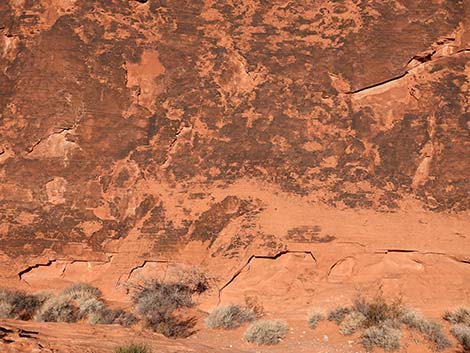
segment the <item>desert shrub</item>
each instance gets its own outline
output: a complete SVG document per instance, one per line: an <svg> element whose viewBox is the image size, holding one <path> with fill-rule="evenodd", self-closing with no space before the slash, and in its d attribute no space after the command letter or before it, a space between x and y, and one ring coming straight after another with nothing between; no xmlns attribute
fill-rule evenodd
<svg viewBox="0 0 470 353"><path fill-rule="evenodd" d="M152 328L157 332L158 332L169 338L184 338L188 337L194 333L193 329L197 322L194 317L184 318L178 317L173 315L165 320L160 322Z"/></svg>
<svg viewBox="0 0 470 353"><path fill-rule="evenodd" d="M388 304L381 294L378 294L371 302L362 297L357 298L354 303L353 310L360 313L365 317L364 324L365 327L376 326L388 321L399 321L403 313L403 306L400 299L395 300Z"/></svg>
<svg viewBox="0 0 470 353"><path fill-rule="evenodd" d="M76 283L65 289L63 291L61 295L68 298L72 300L79 300L81 301L93 298L97 299L101 298L102 294L99 289L90 285L86 283Z"/></svg>
<svg viewBox="0 0 470 353"><path fill-rule="evenodd" d="M102 301L93 297L89 297L91 298L81 299L81 300L77 302L79 310L79 318L82 318L87 317L92 314L103 312L107 309L105 303Z"/></svg>
<svg viewBox="0 0 470 353"><path fill-rule="evenodd" d="M192 333L191 330L195 323L193 319L180 319L175 316L175 311L180 308L185 307L190 307L193 305L192 296L195 290L181 283L163 283L157 280L146 281L142 286L139 286L137 292L134 297L137 311L143 318L146 326L169 337L187 337Z"/></svg>
<svg viewBox="0 0 470 353"><path fill-rule="evenodd" d="M345 316L340 325L340 330L341 334L346 335L351 335L358 331L361 327L362 328L366 320L366 318L362 313L355 311L354 311Z"/></svg>
<svg viewBox="0 0 470 353"><path fill-rule="evenodd" d="M308 324L311 329L315 329L320 321L324 320L324 318L323 314L318 311L314 310L315 311L311 311L308 317Z"/></svg>
<svg viewBox="0 0 470 353"><path fill-rule="evenodd" d="M400 346L401 330L400 332L401 321L404 311L402 303L400 299L387 302L380 292L371 300L367 300L362 297L357 297L351 307L342 307L332 310L327 317L331 321L335 321L340 327L340 332L344 335L350 335L361 330L361 342L365 348L369 350L377 346L389 351L398 349Z"/></svg>
<svg viewBox="0 0 470 353"><path fill-rule="evenodd" d="M446 312L443 318L453 324L464 324L470 326L470 308L458 308L458 309L452 312Z"/></svg>
<svg viewBox="0 0 470 353"><path fill-rule="evenodd" d="M420 329L423 325L424 320L421 315L412 310L405 310L403 314L400 319L401 322L409 327L409 328L414 329L420 331Z"/></svg>
<svg viewBox="0 0 470 353"><path fill-rule="evenodd" d="M70 299L60 296L48 299L41 308L35 318L37 321L52 322L76 322L79 318L79 310Z"/></svg>
<svg viewBox="0 0 470 353"><path fill-rule="evenodd" d="M452 326L450 331L462 346L462 348L466 351L470 351L470 326L465 324L459 323L457 323Z"/></svg>
<svg viewBox="0 0 470 353"><path fill-rule="evenodd" d="M345 335L353 334L359 330L363 330L362 337L362 343L367 350L374 346L379 346L386 350L394 350L400 347L401 325L404 324L410 329L417 331L423 335L425 339L431 343L433 350L437 351L441 351L450 347L451 343L448 338L444 333L442 327L439 323L427 320L422 317L413 311L406 309L399 298L388 303L380 293L370 301L362 297L357 298L351 308L341 307L330 312L329 319L336 322L340 325L340 332ZM462 309L458 314L448 315L452 320L465 319L465 313Z"/></svg>
<svg viewBox="0 0 470 353"><path fill-rule="evenodd" d="M209 289L209 280L203 272L194 267L186 271L181 272L179 277L178 283L186 287L193 293L201 294L202 293Z"/></svg>
<svg viewBox="0 0 470 353"><path fill-rule="evenodd" d="M213 329L218 328L229 329L236 328L240 326L246 322L250 322L255 320L256 316L254 312L250 309L237 305L233 305L220 306L216 307L210 312L205 321L207 327Z"/></svg>
<svg viewBox="0 0 470 353"><path fill-rule="evenodd" d="M447 336L443 333L442 325L436 322L428 321L423 332L425 339L431 342L434 351L441 351L451 347L451 342Z"/></svg>
<svg viewBox="0 0 470 353"><path fill-rule="evenodd" d="M470 308L460 308L452 312L445 312L444 319L452 323L451 332L462 346L465 351L470 351Z"/></svg>
<svg viewBox="0 0 470 353"><path fill-rule="evenodd" d="M164 312L182 307L188 307L192 306L192 292L190 288L184 285L177 283L162 283L157 280L147 282L142 286L135 297L138 311L143 314L151 310L154 310L157 305L160 311Z"/></svg>
<svg viewBox="0 0 470 353"><path fill-rule="evenodd" d="M132 343L124 346L122 346L115 348L114 353L151 353L151 349L146 345L141 343L140 344Z"/></svg>
<svg viewBox="0 0 470 353"><path fill-rule="evenodd" d="M389 326L385 324L382 324L377 326L372 326L365 329L362 335L361 340L362 345L368 350L372 350L374 346L380 347L387 351L392 351L400 349L400 340L402 335L400 330Z"/></svg>
<svg viewBox="0 0 470 353"><path fill-rule="evenodd" d="M254 343L261 345L273 345L278 343L281 339L285 337L288 331L288 326L284 323L280 321L276 320L259 320L251 324L244 333L244 337L247 342Z"/></svg>
<svg viewBox="0 0 470 353"><path fill-rule="evenodd" d="M125 327L131 326L133 324L137 322L137 319L134 314L127 312L122 309L108 309L105 314L104 319L105 323L110 322L108 323L118 324Z"/></svg>
<svg viewBox="0 0 470 353"><path fill-rule="evenodd" d="M32 295L26 293L22 291L15 291L4 289L0 289L0 318L7 318L23 320L30 320L34 315L43 303L45 299L40 296Z"/></svg>
<svg viewBox="0 0 470 353"><path fill-rule="evenodd" d="M433 350L437 351L441 351L451 346L451 342L443 332L442 327L439 323L434 322L426 320L420 315L413 311L409 310L404 312L401 318L401 322L408 326L409 328L417 331L424 335L424 338L429 341L432 345Z"/></svg>
<svg viewBox="0 0 470 353"><path fill-rule="evenodd" d="M35 318L37 321L54 322L74 322L85 319L91 324L111 324L115 323L127 326L135 322L136 318L131 314L127 313L120 309L109 309L101 298L101 292L96 288L84 283L79 283L71 286L62 291L61 294L55 297L50 296L44 303L38 312Z"/></svg>
<svg viewBox="0 0 470 353"><path fill-rule="evenodd" d="M135 323L137 319L132 313L128 313L121 309L110 309L105 307L106 308L93 312L88 315L88 323L93 324L91 325L98 324L118 324L122 326L127 327Z"/></svg>
<svg viewBox="0 0 470 353"><path fill-rule="evenodd" d="M327 321L333 321L339 324L342 322L346 315L347 315L351 312L351 308L344 306L343 307L339 307L331 310L328 315L327 319L329 320Z"/></svg>

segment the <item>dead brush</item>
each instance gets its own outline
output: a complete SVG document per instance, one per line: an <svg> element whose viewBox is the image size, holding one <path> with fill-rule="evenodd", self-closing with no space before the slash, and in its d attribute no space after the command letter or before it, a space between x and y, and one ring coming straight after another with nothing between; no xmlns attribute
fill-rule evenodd
<svg viewBox="0 0 470 353"><path fill-rule="evenodd" d="M360 296L355 299L351 307L341 307L330 312L329 317L330 321L336 321L340 327L340 332L344 335L350 335L356 332L361 332L361 341L364 347L369 350L376 346L380 347L387 351L392 350L396 350L400 348L401 326L406 325L409 329L414 330L422 334L425 339L431 343L431 348L435 351L441 351L450 347L451 345L449 340L443 332L442 327L439 323L426 320L414 312L406 309L400 297L396 298L390 301L386 300L380 290L377 295L370 300ZM465 313L461 310L458 315L452 315L453 320L458 317L465 318Z"/></svg>
<svg viewBox="0 0 470 353"><path fill-rule="evenodd" d="M134 286L135 293L133 297L137 312L143 319L146 326L157 332L159 332L168 337L187 337L192 334L192 329L195 325L195 320L192 318L184 319L177 316L176 311L181 308L188 308L193 306L192 296L195 292L195 288L179 282L169 283L164 283L156 279L145 281L143 284Z"/></svg>

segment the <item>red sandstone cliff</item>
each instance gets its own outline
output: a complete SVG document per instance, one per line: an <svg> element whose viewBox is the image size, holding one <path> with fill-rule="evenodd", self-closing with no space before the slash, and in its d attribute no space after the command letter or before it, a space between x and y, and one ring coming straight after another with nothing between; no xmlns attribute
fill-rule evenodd
<svg viewBox="0 0 470 353"><path fill-rule="evenodd" d="M277 310L280 300L295 309L313 303L326 306L347 300L358 287L368 290L382 285L387 292L402 292L408 301L432 313L470 297L470 91L470 4L468 0L358 1L147 0L5 0L0 2L0 280L7 286L35 289L60 288L77 281L89 281L102 289L110 300L127 301L125 283L184 266L197 266L214 279L213 290L200 301L203 309L222 301L242 300L247 293L259 297L269 310Z"/></svg>

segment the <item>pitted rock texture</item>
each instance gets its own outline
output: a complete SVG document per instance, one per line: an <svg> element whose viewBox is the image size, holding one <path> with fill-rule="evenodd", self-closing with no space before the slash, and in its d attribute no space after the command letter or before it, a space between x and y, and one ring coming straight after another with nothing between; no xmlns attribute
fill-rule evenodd
<svg viewBox="0 0 470 353"><path fill-rule="evenodd" d="M468 221L462 216L470 210L470 31L470 5L468 0L322 0L318 1L188 0L8 0L0 2L0 252L5 269L0 276L11 281L37 280L70 268L93 272L76 276L113 286L146 261L176 259L209 267L214 260L221 286L252 256L272 256L290 250L290 243L297 243L296 251L325 251L328 260L318 265L323 273L315 277L328 281L328 268L341 259L360 254L348 248L337 258L331 255L346 243L362 242L369 252L394 248L438 252L458 258L462 278L468 271ZM329 279L361 277L350 268L357 260L347 260ZM97 266L108 276L100 280L92 270ZM416 217L399 216L417 211ZM355 212L368 212L356 219ZM458 218L445 218L450 211Z"/></svg>

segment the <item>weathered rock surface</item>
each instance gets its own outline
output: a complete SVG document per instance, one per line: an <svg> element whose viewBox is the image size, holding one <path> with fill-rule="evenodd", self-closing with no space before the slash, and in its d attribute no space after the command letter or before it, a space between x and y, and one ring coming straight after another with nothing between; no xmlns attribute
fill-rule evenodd
<svg viewBox="0 0 470 353"><path fill-rule="evenodd" d="M187 266L198 266L213 278L213 289L200 304L209 307L220 301L238 301L248 294L262 298L266 307L276 311L278 301L300 307L310 303L330 305L347 299L359 287L373 291L380 285L433 313L470 297L470 83L470 2L466 0L417 0L409 1L353 0L290 1L216 0L195 1L177 0L8 0L0 1L0 279L10 287L61 288L74 281L89 281L100 287L108 298L127 301L125 286L127 282Z"/></svg>

